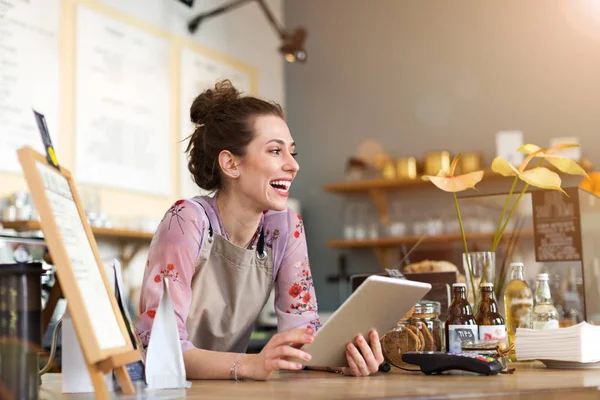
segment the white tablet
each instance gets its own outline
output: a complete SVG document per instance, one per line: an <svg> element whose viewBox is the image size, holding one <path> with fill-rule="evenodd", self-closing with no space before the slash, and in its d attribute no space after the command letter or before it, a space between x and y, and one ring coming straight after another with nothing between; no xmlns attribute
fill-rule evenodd
<svg viewBox="0 0 600 400"><path fill-rule="evenodd" d="M345 355L346 344L353 342L358 334L362 334L368 341L368 333L374 328L382 336L394 326L431 288L430 284L402 279L373 275L366 279L346 301L340 306L317 332L313 343L304 345L301 349L312 355L311 362L297 360L302 364L312 366L348 367Z"/></svg>

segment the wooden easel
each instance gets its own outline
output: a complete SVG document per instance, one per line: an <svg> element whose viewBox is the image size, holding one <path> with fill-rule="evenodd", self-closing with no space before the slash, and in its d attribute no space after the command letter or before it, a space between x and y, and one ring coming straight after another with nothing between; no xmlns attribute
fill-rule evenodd
<svg viewBox="0 0 600 400"><path fill-rule="evenodd" d="M17 153L36 208L39 212L42 230L60 281L60 286L56 285L51 294L51 300L57 301L61 290L67 300L68 307L95 392L97 399L110 399L104 378L104 374L114 371L124 393L131 394L136 393L125 366L141 359L141 354L133 346L100 257L96 242L84 212L76 186L70 172L62 167L56 168L48 163L45 157L28 147L23 147Z"/></svg>

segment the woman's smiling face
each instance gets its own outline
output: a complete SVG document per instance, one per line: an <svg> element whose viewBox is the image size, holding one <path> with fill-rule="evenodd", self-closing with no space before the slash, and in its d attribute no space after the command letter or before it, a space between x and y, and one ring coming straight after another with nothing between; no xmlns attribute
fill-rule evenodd
<svg viewBox="0 0 600 400"><path fill-rule="evenodd" d="M277 116L271 115L261 115L254 118L253 129L255 136L246 148L246 155L241 157L238 165L239 177L233 186L235 191L239 191L240 196L250 200L249 206L258 210L275 210L280 211L286 208L291 184L299 170L299 166L295 159L295 145L288 127L284 120Z"/></svg>

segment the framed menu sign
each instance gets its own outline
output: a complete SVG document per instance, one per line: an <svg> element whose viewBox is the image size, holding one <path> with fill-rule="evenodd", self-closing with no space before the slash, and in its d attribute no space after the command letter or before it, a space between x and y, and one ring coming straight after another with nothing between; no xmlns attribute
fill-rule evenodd
<svg viewBox="0 0 600 400"><path fill-rule="evenodd" d="M535 256L537 262L558 261L582 261L582 248L579 194L577 187L565 188L566 194L552 190L536 191L531 193L532 199Z"/></svg>
<svg viewBox="0 0 600 400"><path fill-rule="evenodd" d="M70 172L62 167L51 166L43 155L28 147L18 149L18 156L34 202L40 216L40 220L46 243L57 270L58 279L67 302L68 307L96 394L96 398L105 399L109 397L104 378L105 373L114 370L124 393L135 393L125 366L130 363L142 359L139 351L134 349L123 319L99 255L98 248L84 212L74 181Z"/></svg>

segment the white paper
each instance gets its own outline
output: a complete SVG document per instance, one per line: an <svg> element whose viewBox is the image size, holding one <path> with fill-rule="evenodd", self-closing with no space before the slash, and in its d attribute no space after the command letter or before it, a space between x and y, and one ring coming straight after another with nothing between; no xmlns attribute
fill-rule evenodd
<svg viewBox="0 0 600 400"><path fill-rule="evenodd" d="M95 390L90 378L88 370L83 355L80 344L75 331L72 320L67 309L62 318L61 336L63 345L61 352L62 393L83 393L94 392ZM104 376L108 391L114 391L114 386L111 371Z"/></svg>
<svg viewBox="0 0 600 400"><path fill-rule="evenodd" d="M517 167L524 161L524 154L519 152L517 149L523 145L523 135L521 131L499 131L496 135L496 155L502 157L514 166Z"/></svg>
<svg viewBox="0 0 600 400"><path fill-rule="evenodd" d="M67 180L48 166L36 161L37 168L41 175L49 202L64 245L83 300L84 306L90 318L93 331L88 333L95 336L101 349L107 349L124 346L126 343L120 329L110 301L109 293L105 286L90 243L88 239L74 200Z"/></svg>
<svg viewBox="0 0 600 400"><path fill-rule="evenodd" d="M146 380L149 390L156 389L167 389L182 388L186 387L186 374L180 342L175 313L169 291L168 279L163 279L163 291L157 308L147 349L145 367Z"/></svg>
<svg viewBox="0 0 600 400"><path fill-rule="evenodd" d="M187 165L188 161L185 153L189 140L185 140L193 133L195 128L190 119L190 108L195 98L206 89L213 88L218 80L229 79L235 87L246 95L250 95L250 77L248 73L221 61L217 60L186 47L182 47L180 58L180 141L179 149L180 155L180 179L181 197L187 198L206 193L197 186L192 179Z"/></svg>
<svg viewBox="0 0 600 400"><path fill-rule="evenodd" d="M580 161L582 157L582 152L581 147L575 147L563 149L554 153L554 155L565 157L576 161ZM557 137L555 138L551 138L549 147L551 147L562 144L575 144L579 145L580 141L578 137Z"/></svg>
<svg viewBox="0 0 600 400"><path fill-rule="evenodd" d="M157 195L169 195L171 191L171 98L169 62L170 58L168 39L157 36L79 5L77 9L76 46L76 117L75 138L76 148L75 175L78 181Z"/></svg>
<svg viewBox="0 0 600 400"><path fill-rule="evenodd" d="M34 117L32 108L45 115L54 147L58 149L58 114L60 77L59 72L59 36L60 0L1 0L0 5L0 170L11 172L21 172L16 152L19 148L28 145L40 152L44 153L44 147Z"/></svg>

